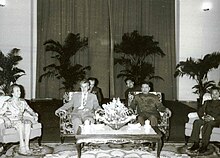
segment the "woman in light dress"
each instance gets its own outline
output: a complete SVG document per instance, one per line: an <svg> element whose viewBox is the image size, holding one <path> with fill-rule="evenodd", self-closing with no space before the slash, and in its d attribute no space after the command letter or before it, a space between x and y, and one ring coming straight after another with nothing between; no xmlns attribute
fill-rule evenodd
<svg viewBox="0 0 220 158"><path fill-rule="evenodd" d="M21 94L21 89L19 85L18 85L15 84L10 87L11 98L10 98L4 103L2 108L0 110L0 115L4 120L6 129L7 128L9 128L14 127L19 133L20 144L19 145L19 152L26 155L29 154L31 154L31 151L29 147L29 143L31 128L32 123L38 121L38 114L36 113L32 110L24 99L20 98ZM24 115L26 112L30 114L29 117L26 115Z"/></svg>

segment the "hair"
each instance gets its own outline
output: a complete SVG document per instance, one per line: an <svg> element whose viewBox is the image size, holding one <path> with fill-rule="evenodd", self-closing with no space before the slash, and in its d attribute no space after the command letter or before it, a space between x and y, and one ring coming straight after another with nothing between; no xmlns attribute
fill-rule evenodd
<svg viewBox="0 0 220 158"><path fill-rule="evenodd" d="M9 95L12 96L13 91L14 87L19 87L21 90L21 86L17 84L12 84L9 88Z"/></svg>
<svg viewBox="0 0 220 158"><path fill-rule="evenodd" d="M141 84L141 85L146 84L150 87L151 85L151 83L146 81L143 81Z"/></svg>
<svg viewBox="0 0 220 158"><path fill-rule="evenodd" d="M90 85L90 84L89 80L85 79L84 79L80 81L80 85L87 83Z"/></svg>
<svg viewBox="0 0 220 158"><path fill-rule="evenodd" d="M128 80L130 80L135 83L135 79L133 78L127 78L124 80L125 84Z"/></svg>
<svg viewBox="0 0 220 158"><path fill-rule="evenodd" d="M214 89L215 90L219 91L220 89L219 87L213 86L210 91L211 93Z"/></svg>
<svg viewBox="0 0 220 158"><path fill-rule="evenodd" d="M93 77L89 77L88 80L91 80L95 82L94 86L97 86L99 82L97 78Z"/></svg>
<svg viewBox="0 0 220 158"><path fill-rule="evenodd" d="M4 96L5 94L5 93L1 88L0 90L0 96Z"/></svg>

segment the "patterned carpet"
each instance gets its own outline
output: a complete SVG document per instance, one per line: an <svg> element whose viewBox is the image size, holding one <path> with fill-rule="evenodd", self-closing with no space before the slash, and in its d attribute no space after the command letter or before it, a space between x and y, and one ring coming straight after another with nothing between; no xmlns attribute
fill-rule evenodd
<svg viewBox="0 0 220 158"><path fill-rule="evenodd" d="M154 151L150 148L148 144L142 145L132 144L127 144L120 145L112 144L103 144L97 145L91 144L87 144L83 147L82 152L82 158L156 158L156 150ZM6 153L0 156L0 158L77 158L77 154L76 149L74 144L70 144L64 143L66 144L54 143L43 144L40 148L37 144L31 144L31 148L33 151L33 155L23 155L19 154L18 149L18 145L14 145L8 149ZM215 158L220 157L219 148L212 144L209 145L209 150L204 155L200 155L196 153L190 153L187 149L191 144L188 146L186 146L182 143L165 143L165 144L161 152L161 158L188 158L192 157L201 158Z"/></svg>

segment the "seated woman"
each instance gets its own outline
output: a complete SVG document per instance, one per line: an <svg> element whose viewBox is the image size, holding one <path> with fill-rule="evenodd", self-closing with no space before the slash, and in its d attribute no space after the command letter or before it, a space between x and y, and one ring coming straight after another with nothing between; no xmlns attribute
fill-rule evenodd
<svg viewBox="0 0 220 158"><path fill-rule="evenodd" d="M5 123L5 127L8 128L14 127L19 133L20 140L19 151L22 154L31 154L31 150L29 148L29 142L31 127L32 121L37 121L38 119L38 114L33 111L29 106L25 100L20 98L21 92L20 86L16 84L15 84L11 86L10 89L9 93L11 93L11 98L10 98L4 103L2 108L0 110L0 117L2 117L3 118ZM29 114L33 116L33 120L24 116L24 113L25 111L29 113Z"/></svg>

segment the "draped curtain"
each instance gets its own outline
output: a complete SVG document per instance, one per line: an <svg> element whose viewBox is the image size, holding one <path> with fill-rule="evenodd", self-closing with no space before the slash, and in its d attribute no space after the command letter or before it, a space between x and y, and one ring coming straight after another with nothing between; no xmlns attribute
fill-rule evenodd
<svg viewBox="0 0 220 158"><path fill-rule="evenodd" d="M175 0L38 0L38 45L37 50L38 54L37 65L37 79L43 72L43 67L54 61L50 57L51 53L45 53L44 46L43 44L46 40L51 39L58 41L62 43L69 32L76 33L80 33L81 37L88 37L89 41L89 46L87 51L78 53L74 58L73 62L81 64L85 66L90 65L91 69L87 75L89 76L96 77L99 81L99 87L101 87L105 98L117 97L124 98L125 84L122 78L117 78L117 74L121 71L122 66L113 64L113 49L114 43L119 43L123 34L129 32L136 30L143 35L153 35L155 40L159 42L159 45L167 56L163 57L154 57L152 60L156 69L155 75L160 75L165 81L153 81L155 90L163 92L167 99L176 99L176 81L173 76L176 64L175 47L175 7ZM41 83L37 82L37 97L42 97L59 98L63 95L63 91L58 89L63 86L59 80L49 78L43 80Z"/></svg>

